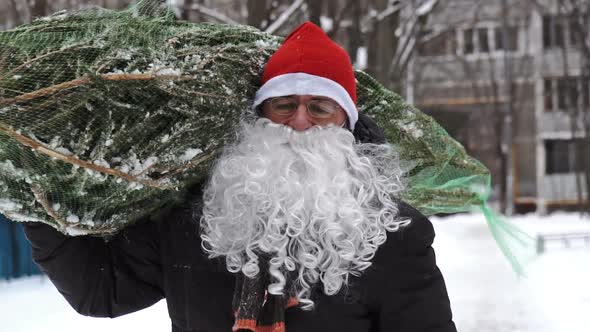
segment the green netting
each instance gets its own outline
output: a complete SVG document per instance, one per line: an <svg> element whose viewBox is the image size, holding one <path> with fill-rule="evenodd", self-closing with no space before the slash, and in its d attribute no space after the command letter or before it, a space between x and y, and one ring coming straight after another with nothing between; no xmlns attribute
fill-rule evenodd
<svg viewBox="0 0 590 332"><path fill-rule="evenodd" d="M491 177L487 168L477 160L469 156L461 144L456 141L433 119L407 103L398 95L386 89L375 80L365 73L357 71L359 103L359 111L370 115L384 128L388 141L399 146L407 187L401 197L425 214L465 212L479 209L485 216L491 233L502 251L518 274L524 274L523 262L533 256L534 239L504 218L491 211L486 204L491 190Z"/></svg>
<svg viewBox="0 0 590 332"><path fill-rule="evenodd" d="M283 39L246 26L199 24L177 21L169 11L152 1L140 1L137 6L119 12L96 8L70 13L61 13L0 33L0 211L13 220L29 220L47 223L67 234L112 234L141 217L179 198L184 190L207 174L207 170L224 144L234 138L240 117L249 107L265 63ZM407 189L401 197L427 215L442 212L469 211L474 206L484 206L490 187L490 174L484 166L474 159L433 120L381 85L365 73L357 70L359 111L372 116L385 130L388 140L399 147L406 175ZM519 238L513 230L496 218L490 225L500 244L511 238ZM501 245L509 255L514 250L508 245Z"/></svg>
<svg viewBox="0 0 590 332"><path fill-rule="evenodd" d="M205 175L209 163L223 143L231 138L243 110L248 108L265 61L276 47L277 38L251 28L205 24L197 25L177 22L169 15L155 17L136 15L137 9L117 12L97 8L72 14L63 14L34 22L0 34L0 170L2 174L0 210L13 220L36 220L46 222L67 233L111 233L175 198L192 182Z"/></svg>

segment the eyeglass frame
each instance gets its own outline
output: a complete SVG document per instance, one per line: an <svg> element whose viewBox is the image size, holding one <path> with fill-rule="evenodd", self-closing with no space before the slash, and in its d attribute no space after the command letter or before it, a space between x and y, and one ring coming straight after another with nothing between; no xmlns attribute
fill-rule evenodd
<svg viewBox="0 0 590 332"><path fill-rule="evenodd" d="M336 110L345 110L338 103L326 97L320 96L312 96L312 98L306 102L301 102L294 97L298 95L288 95L284 96L278 96L269 98L263 101L257 108L257 112L259 116L265 117L267 116L264 111L264 105L268 104L280 98L291 98L297 106L290 114L286 114L282 115L275 112L275 108L270 104L271 108L270 110L275 116L280 117L288 118L294 115L297 111L300 105L305 105L308 116L313 120L317 122L323 122L324 119L316 117L311 113L309 105L315 102L328 102L334 104ZM346 127L349 121L346 115L344 122L339 127ZM330 124L330 123L322 124L324 123L319 123L319 125L326 125ZM330 118L325 118L326 121ZM332 123L333 124L337 125L336 123Z"/></svg>

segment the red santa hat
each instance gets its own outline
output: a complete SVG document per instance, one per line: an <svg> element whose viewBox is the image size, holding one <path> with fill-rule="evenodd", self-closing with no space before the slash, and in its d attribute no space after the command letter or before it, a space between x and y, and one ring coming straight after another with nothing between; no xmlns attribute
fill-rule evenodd
<svg viewBox="0 0 590 332"><path fill-rule="evenodd" d="M344 110L348 116L350 129L353 130L358 117L358 112L356 106L356 82L352 65L346 51L327 36L320 27L310 22L305 22L297 28L286 38L281 46L271 57L265 67L262 78L262 85L256 94L254 101L254 108L269 98L290 95L316 95L330 98L336 101Z"/></svg>

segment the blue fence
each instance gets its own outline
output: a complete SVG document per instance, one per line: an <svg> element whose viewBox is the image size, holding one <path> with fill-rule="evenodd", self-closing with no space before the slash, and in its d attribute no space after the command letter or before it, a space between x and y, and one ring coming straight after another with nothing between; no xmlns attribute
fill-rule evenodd
<svg viewBox="0 0 590 332"><path fill-rule="evenodd" d="M19 223L13 222L0 215L0 279L8 279L37 274L41 274L38 268L31 258L31 248L24 234L22 227Z"/></svg>

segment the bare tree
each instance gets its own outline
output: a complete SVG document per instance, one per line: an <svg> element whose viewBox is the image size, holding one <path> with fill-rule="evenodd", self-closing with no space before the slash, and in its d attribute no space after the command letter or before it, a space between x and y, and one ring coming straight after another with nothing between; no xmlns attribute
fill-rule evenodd
<svg viewBox="0 0 590 332"><path fill-rule="evenodd" d="M348 51L351 57L351 61L354 63L357 63L357 57L359 48L362 46L361 20L362 15L361 8L361 1L352 1L351 10L351 24L347 31L347 35L349 36L349 40Z"/></svg>
<svg viewBox="0 0 590 332"><path fill-rule="evenodd" d="M307 8L308 6L309 16L309 20L315 24L319 26L321 26L320 18L322 14L322 8L324 3L323 1L313 0L306 0Z"/></svg>
<svg viewBox="0 0 590 332"><path fill-rule="evenodd" d="M44 16L48 14L48 4L47 0L31 0L31 17L35 18Z"/></svg>
<svg viewBox="0 0 590 332"><path fill-rule="evenodd" d="M372 20L371 32L369 36L368 51L368 66L367 71L375 78L389 87L393 85L388 76L390 65L395 53L397 47L398 39L395 33L399 26L399 9L396 13L380 20L376 18ZM389 6L389 0L377 0L373 2L375 12L384 12ZM399 85L397 89L399 92Z"/></svg>
<svg viewBox="0 0 590 332"><path fill-rule="evenodd" d="M184 20L190 20L191 17L189 8L190 9L191 8L193 4L193 0L184 0L184 7L181 11L180 18ZM199 18L197 21L201 21Z"/></svg>
<svg viewBox="0 0 590 332"><path fill-rule="evenodd" d="M16 0L10 0L9 5L8 3L10 13L12 20L12 25L15 26L22 24L22 22L23 22L20 14L18 11L17 7Z"/></svg>
<svg viewBox="0 0 590 332"><path fill-rule="evenodd" d="M267 0L247 0L247 12L248 10L247 24L255 27L262 28L262 24L264 20L268 18L269 4Z"/></svg>

